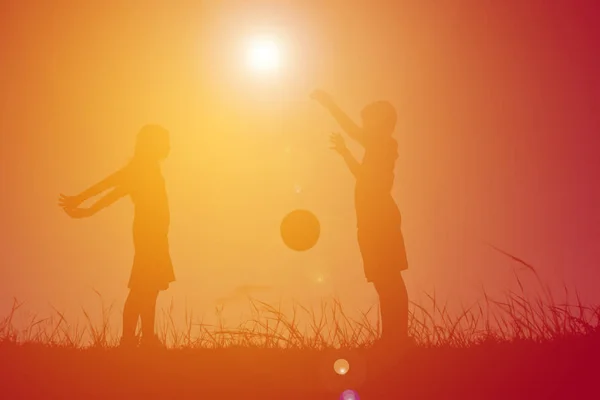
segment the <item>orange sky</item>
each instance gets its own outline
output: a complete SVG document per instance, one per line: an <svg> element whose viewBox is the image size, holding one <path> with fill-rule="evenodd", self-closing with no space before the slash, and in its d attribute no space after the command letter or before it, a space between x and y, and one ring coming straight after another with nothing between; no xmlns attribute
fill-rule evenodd
<svg viewBox="0 0 600 400"><path fill-rule="evenodd" d="M199 313L212 313L216 299L229 296L239 285L269 285L272 298L294 298L306 304L336 292L350 307L368 308L376 299L375 292L364 280L356 241L351 178L338 156L328 150L327 132L337 128L323 111L306 99L313 87L327 88L354 117L370 100L389 99L398 107L400 119L396 135L401 146L394 194L402 210L410 267L404 274L411 297L434 289L444 300L468 302L479 297L482 286L493 293L515 286L510 263L483 244L488 241L534 263L550 283L577 286L585 299L597 301L599 195L595 178L598 171L598 52L594 50L593 10L566 6L567 1L548 2L458 2L308 1L244 1L215 2L140 2L128 6L114 2L22 2L3 6L0 30L2 91L0 95L0 184L3 190L0 298L0 311L6 311L13 295L43 313L49 303L64 311L96 306L93 288L121 306L132 261L132 205L125 200L88 221L70 220L55 204L59 192L75 194L124 164L132 153L135 134L144 123L157 122L171 130L173 150L164 167L172 211L171 244L178 281L159 300L183 305L184 299ZM286 64L281 77L258 77L243 69L240 45L248 36L267 29L286 39ZM284 248L277 234L281 216L300 206L315 211L322 224L322 239L313 250L299 254Z"/></svg>

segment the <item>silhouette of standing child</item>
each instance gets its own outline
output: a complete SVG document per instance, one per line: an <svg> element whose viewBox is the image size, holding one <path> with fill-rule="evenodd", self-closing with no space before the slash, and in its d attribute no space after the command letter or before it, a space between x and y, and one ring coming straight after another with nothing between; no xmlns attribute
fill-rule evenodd
<svg viewBox="0 0 600 400"><path fill-rule="evenodd" d="M395 127L397 118L395 109L390 103L382 101L372 103L364 108L361 114L363 126L358 126L339 108L328 93L317 89L310 96L327 109L349 137L357 141L364 147L365 151L362 163L358 162L349 151L342 136L336 133L331 136L332 148L340 154L356 179L355 192L355 204L357 224L357 237L362 257L366 280L373 283L379 297L382 326L381 342L384 346L408 343L408 294L400 272L408 268L404 239L401 230L401 214L391 194L394 180L394 168L398 153L396 140L392 137Z"/></svg>
<svg viewBox="0 0 600 400"><path fill-rule="evenodd" d="M134 205L133 238L135 254L128 286L130 291L124 306L123 315L123 335L121 341L121 346L137 346L137 339L135 333L138 321L142 321L142 345L161 345L154 332L155 324L156 303L159 291L166 290L175 279L169 248L168 235L170 220L169 206L164 179L161 172L161 163L168 155L170 151L169 131L156 125L146 125L138 132L134 157L125 167L76 196L60 195L59 204L71 218L88 218L126 196L130 196ZM89 208L79 207L83 202L109 190L110 191Z"/></svg>

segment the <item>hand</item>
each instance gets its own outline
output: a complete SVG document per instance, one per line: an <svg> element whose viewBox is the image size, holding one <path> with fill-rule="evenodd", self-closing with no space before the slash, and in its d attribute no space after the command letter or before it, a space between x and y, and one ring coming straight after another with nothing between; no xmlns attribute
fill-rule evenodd
<svg viewBox="0 0 600 400"><path fill-rule="evenodd" d="M63 207L63 210L72 218L78 219L83 218L89 217L93 215L93 211L89 208L71 208Z"/></svg>
<svg viewBox="0 0 600 400"><path fill-rule="evenodd" d="M79 206L84 200L84 199L79 196L67 196L63 194L59 194L59 206L63 208L75 208Z"/></svg>
<svg viewBox="0 0 600 400"><path fill-rule="evenodd" d="M318 90L315 90L311 93L310 98L317 101L318 102L322 105L327 107L328 106L332 104L333 104L333 100L332 96L328 93L320 89L316 89Z"/></svg>
<svg viewBox="0 0 600 400"><path fill-rule="evenodd" d="M338 133L332 133L330 137L330 140L333 145L331 149L336 151L337 152L342 155L344 155L348 153L348 149L345 142L344 138Z"/></svg>

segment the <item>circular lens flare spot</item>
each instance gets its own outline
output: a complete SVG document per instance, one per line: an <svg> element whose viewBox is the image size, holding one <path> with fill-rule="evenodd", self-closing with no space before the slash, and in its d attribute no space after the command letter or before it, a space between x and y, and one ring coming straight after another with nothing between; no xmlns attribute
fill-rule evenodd
<svg viewBox="0 0 600 400"><path fill-rule="evenodd" d="M347 390L343 392L340 397L340 400L360 400L357 392L353 390Z"/></svg>
<svg viewBox="0 0 600 400"><path fill-rule="evenodd" d="M335 361L334 365L334 369L336 373L340 375L344 375L348 373L350 366L348 361L344 359L339 359Z"/></svg>

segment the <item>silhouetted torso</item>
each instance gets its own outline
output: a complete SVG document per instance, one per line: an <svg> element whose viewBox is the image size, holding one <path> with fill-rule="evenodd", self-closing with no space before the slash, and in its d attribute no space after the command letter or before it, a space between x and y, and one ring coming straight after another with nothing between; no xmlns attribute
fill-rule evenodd
<svg viewBox="0 0 600 400"><path fill-rule="evenodd" d="M399 226L401 222L401 216L398 208L391 194L394 180L394 170L395 162L398 156L397 149L397 142L392 138L384 138L375 140L371 139L365 144L365 151L359 174L357 178L355 189L355 203L358 229L379 229L394 226Z"/></svg>
<svg viewBox="0 0 600 400"><path fill-rule="evenodd" d="M135 208L135 213L133 227L134 233L138 233L146 235L168 235L170 220L169 204L163 176L159 165L131 165L131 198Z"/></svg>
<svg viewBox="0 0 600 400"><path fill-rule="evenodd" d="M130 193L135 209L133 227L133 239L135 252L133 265L128 287L144 290L165 290L175 279L170 253L168 235L170 220L169 205L164 180L158 164L133 164L129 166Z"/></svg>

